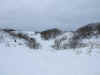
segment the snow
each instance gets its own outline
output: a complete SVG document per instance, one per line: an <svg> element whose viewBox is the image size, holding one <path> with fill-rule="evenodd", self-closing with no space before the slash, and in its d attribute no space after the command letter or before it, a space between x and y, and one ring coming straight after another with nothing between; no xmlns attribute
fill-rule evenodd
<svg viewBox="0 0 100 75"><path fill-rule="evenodd" d="M100 55L93 56L85 55L77 55L73 53L70 53L66 51L53 51L49 50L45 51L41 50L42 51L38 50L32 51L34 50L30 50L27 48L20 48L22 47L16 48L10 48L0 47L0 75L99 75L100 73Z"/></svg>
<svg viewBox="0 0 100 75"><path fill-rule="evenodd" d="M42 47L39 49L29 49L28 47L24 46L19 46L13 47L15 46L9 47L4 45L6 44L1 43L0 46L0 75L100 75L100 53L99 48L93 48L93 52L90 54L87 53L88 48L73 49L61 50L56 50L51 47L49 47L53 44L54 40L52 39L48 41L43 40L41 39L39 34L37 35L32 35L32 37L36 38L36 39L40 44L41 42ZM94 41L94 40L95 39L91 40ZM82 52L82 53L79 52L83 51ZM6 41L5 43L7 43Z"/></svg>

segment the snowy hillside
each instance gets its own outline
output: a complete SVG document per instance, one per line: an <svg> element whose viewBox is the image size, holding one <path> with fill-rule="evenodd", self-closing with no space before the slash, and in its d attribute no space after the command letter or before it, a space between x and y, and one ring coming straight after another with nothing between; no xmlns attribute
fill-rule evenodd
<svg viewBox="0 0 100 75"><path fill-rule="evenodd" d="M53 39L46 40L42 38L40 33L37 33L37 34L34 32L27 32L23 31L25 32L21 31L22 32L17 31L13 31L7 32L9 31L5 32L4 30L1 30L0 33L0 45L4 45L6 47L11 47L9 48L16 47L14 48L19 47L24 47L34 50L42 50L40 49L46 50L51 49L59 51L57 50L59 50L63 51L61 50L65 50L74 51L76 53L80 53L85 51L85 53L87 53L91 54L94 49L96 49L95 51L99 49L100 47L100 42L99 44L100 40L98 35L98 37L94 36L93 36L90 38L86 38L79 40L78 41L78 45L74 48L72 47L73 43L73 41L77 42L75 41L77 40L73 40L73 38L75 35L75 33L73 32L66 32L62 34L61 35L56 37L57 38L51 38ZM84 49L86 50L81 50Z"/></svg>
<svg viewBox="0 0 100 75"><path fill-rule="evenodd" d="M100 75L100 42L99 36L97 39L95 36L87 39L87 38L82 39L80 42L81 44L86 46L80 46L76 48L73 48L69 47L70 41L74 34L73 32L67 32L62 34L54 39L46 40L42 38L41 37L40 33L36 34L34 33L36 32L23 32L13 31L14 35L13 37L10 31L10 34L6 32L1 30L0 33L0 75ZM31 43L30 41L32 37L33 38L35 39L35 43ZM55 48L54 46L56 45L55 42L59 43L59 48ZM39 45L39 47L38 48L30 47L30 42L32 46L36 45L35 46ZM20 36L22 37L17 36L19 33L24 34L24 37ZM28 39L26 39L26 34L27 36ZM67 48L65 47L64 49L64 46L67 46ZM16 34L17 37L15 37Z"/></svg>

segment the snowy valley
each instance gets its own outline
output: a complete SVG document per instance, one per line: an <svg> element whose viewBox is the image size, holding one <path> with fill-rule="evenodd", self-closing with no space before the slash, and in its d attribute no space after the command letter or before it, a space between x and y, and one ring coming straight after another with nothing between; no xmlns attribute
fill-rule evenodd
<svg viewBox="0 0 100 75"><path fill-rule="evenodd" d="M0 75L100 75L100 37L97 29L93 26L92 28L95 30L88 31L84 33L79 31L83 30L84 32L84 27L77 30L78 34L74 32L65 32L57 29L53 29L42 32L27 32L19 31L21 32L11 29L0 29ZM88 25L88 27L90 27L93 25ZM85 36L86 38L83 37ZM86 27L87 29L87 26Z"/></svg>

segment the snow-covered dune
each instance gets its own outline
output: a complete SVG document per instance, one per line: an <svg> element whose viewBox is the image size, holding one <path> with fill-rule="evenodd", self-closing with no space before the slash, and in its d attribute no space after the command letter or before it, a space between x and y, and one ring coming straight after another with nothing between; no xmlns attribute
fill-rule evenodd
<svg viewBox="0 0 100 75"><path fill-rule="evenodd" d="M74 48L62 49L59 50L54 48L53 47L55 39L59 40L60 39L63 37L68 38L66 39L64 39L63 43L68 43L68 39L73 36L74 35L70 32L68 32L54 39L47 40L43 40L40 35L41 34L36 34L33 32L21 32L27 34L30 38L34 38L40 45L40 48L38 49L31 48L31 49L25 44L26 42L25 40L18 38L14 38L7 33L3 32L0 32L0 75L100 75L100 57L99 38L92 37L91 39L85 39L81 41L89 45L89 47L80 48L72 49ZM17 42L14 41L16 40ZM91 51L92 48L92 53Z"/></svg>

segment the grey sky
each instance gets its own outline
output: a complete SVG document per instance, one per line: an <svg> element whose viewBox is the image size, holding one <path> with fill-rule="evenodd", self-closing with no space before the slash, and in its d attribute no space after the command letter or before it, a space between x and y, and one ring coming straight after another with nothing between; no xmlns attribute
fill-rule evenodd
<svg viewBox="0 0 100 75"><path fill-rule="evenodd" d="M2 26L2 25L6 27L7 26L11 26L16 27L16 26L21 29L22 27L22 29L26 28L24 29L42 30L47 28L51 28L55 27L67 29L67 28L70 29L76 27L78 27L85 24L95 22L99 22L100 20L100 0L0 0L0 26Z"/></svg>

